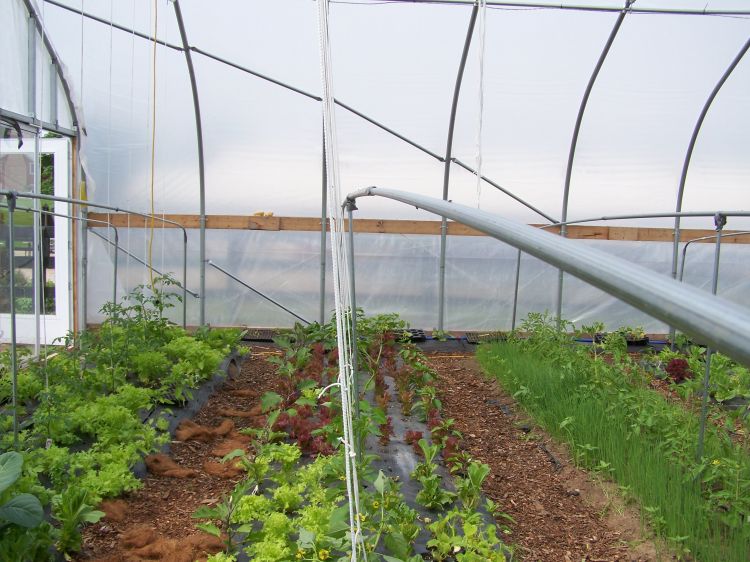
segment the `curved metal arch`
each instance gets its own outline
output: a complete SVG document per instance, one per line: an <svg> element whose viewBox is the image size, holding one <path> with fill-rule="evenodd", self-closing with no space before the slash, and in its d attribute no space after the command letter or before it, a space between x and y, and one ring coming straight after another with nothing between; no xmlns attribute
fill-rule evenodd
<svg viewBox="0 0 750 562"><path fill-rule="evenodd" d="M588 82L582 99L579 108L571 141L566 169L566 175L563 196L561 215L561 221L562 225L560 235L566 238L567 230L565 223L567 219L569 197L573 163L582 121L593 87L605 60L626 16L635 0L625 0L625 6L620 12L594 68ZM556 315L559 324L562 314L563 272L561 269L558 276Z"/></svg>
<svg viewBox="0 0 750 562"><path fill-rule="evenodd" d="M205 168L203 144L202 122L196 77L181 10L179 0L174 0L173 4L178 25L189 75L193 100L197 142L199 177L199 257L200 282L199 321L200 326L205 326L205 309L206 249L205 245L206 227L205 184Z"/></svg>
<svg viewBox="0 0 750 562"><path fill-rule="evenodd" d="M744 56L750 47L750 37L748 39L722 75L705 102L692 132L682 167L676 202L676 210L679 214L682 209L683 200L687 174L699 133L709 110L718 93ZM671 277L676 278L677 274L681 226L681 216L677 215L675 219L674 226ZM674 342L675 328L670 326L670 339Z"/></svg>
<svg viewBox="0 0 750 562"><path fill-rule="evenodd" d="M449 121L446 148L446 154L444 160L444 177L442 195L442 200L447 201L449 189L450 171L452 160L452 149L455 123L458 101L466 63L478 12L478 3L474 3L472 10L464 44L457 74L454 90ZM444 323L445 279L445 268L447 237L447 218L442 216L441 225L438 284L438 329L443 331Z"/></svg>
<svg viewBox="0 0 750 562"><path fill-rule="evenodd" d="M681 212L687 175L692 156L700 130L710 108L717 95L731 74L735 69L750 47L750 37L748 39L722 75L704 104L693 130L685 156L681 173L676 202L676 212ZM677 273L677 261L679 252L680 232L680 216L675 217L674 236L674 241L672 261L672 277L675 278Z"/></svg>

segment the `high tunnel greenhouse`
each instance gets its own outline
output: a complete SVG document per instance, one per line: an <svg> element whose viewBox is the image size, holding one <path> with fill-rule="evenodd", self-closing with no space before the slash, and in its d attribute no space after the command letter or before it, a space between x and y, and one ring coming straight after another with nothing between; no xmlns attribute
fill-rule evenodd
<svg viewBox="0 0 750 562"><path fill-rule="evenodd" d="M252 0L2 0L0 18L0 561L43 560L446 560L750 560L750 99L750 5L744 0Z"/></svg>

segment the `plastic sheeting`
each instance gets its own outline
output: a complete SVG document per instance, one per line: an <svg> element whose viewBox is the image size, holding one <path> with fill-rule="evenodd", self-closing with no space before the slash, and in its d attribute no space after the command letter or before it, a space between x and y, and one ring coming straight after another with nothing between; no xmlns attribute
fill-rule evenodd
<svg viewBox="0 0 750 562"><path fill-rule="evenodd" d="M414 327L431 329L437 325L437 281L439 236L355 234L357 305L370 314L396 311ZM318 321L319 291L319 238L316 233L209 231L206 248L213 262L309 321ZM446 288L446 329L483 330L510 329L517 250L488 237L449 237ZM213 325L292 326L296 319L210 266L207 270L206 321ZM580 326L603 320L611 328L622 326L643 326L648 332L665 333L666 325L573 277L566 276L563 316ZM517 317L519 322L530 311L554 310L557 270L530 256L522 256ZM750 306L750 266L746 245L724 244L721 251L719 295L745 306ZM671 269L671 243L574 241L592 246L667 275ZM94 313L112 296L111 247L91 235L89 263L97 266L90 274L98 280L89 287L89 320L98 322L102 317ZM182 254L173 250L181 240L181 233L174 229L156 229L153 247L153 267L181 279ZM684 282L710 290L714 244L692 244L688 251ZM146 268L120 252L119 296L149 279ZM121 238L121 246L144 260L147 244L147 231L133 230L128 238ZM188 289L197 290L197 246L193 230L188 256ZM188 324L198 323L198 301L188 294ZM333 296L330 283L326 297L327 310L332 310ZM179 305L169 315L178 323L182 319Z"/></svg>
<svg viewBox="0 0 750 562"><path fill-rule="evenodd" d="M56 70L52 66L52 60L43 43L41 36L35 32L34 97L32 106L29 94L30 81L29 56L29 41L30 21L25 7L20 0L12 0L0 3L0 19L3 23L3 32L0 36L0 108L53 123L66 128L71 128L73 120L71 116L66 96ZM41 18L44 23L44 11Z"/></svg>
<svg viewBox="0 0 750 562"><path fill-rule="evenodd" d="M690 132L711 89L750 34L749 18L628 14L594 87L584 119L573 169L569 217L673 210L682 163ZM198 213L198 188L195 125L184 54L170 48L153 43L40 0L44 24L71 77L73 89L87 115L87 134L83 142L91 196L97 201L143 211ZM483 173L554 217L558 218L573 123L590 73L615 20L615 13L489 8L487 20ZM193 52L203 121L206 162L206 207L209 214L248 214L258 211L294 216L319 216L321 204L321 108L317 101ZM332 3L331 17L335 88L339 99L441 156L444 152L454 82L471 9L469 5L404 4L363 1ZM319 84L314 4L303 0L209 3L181 0L190 45L317 95ZM684 210L750 209L747 186L750 175L750 59L742 61L714 102L699 137L687 181ZM319 271L318 233L208 231L208 258L309 319L317 319ZM437 325L438 237L357 235L358 302L370 313L397 310L418 328ZM451 237L448 243L446 328L488 329L509 327L516 251L488 239ZM440 197L444 163L339 107L337 113L344 192L374 184ZM207 319L214 324L288 325L291 318L211 268L207 268ZM12 0L0 8L11 23L3 41L0 100L3 108L21 107L25 99L25 13L20 0ZM656 331L658 324L571 278L565 285L564 315L579 322L602 319L612 324L641 324ZM454 156L474 167L478 91L476 41L470 51L457 114ZM453 165L449 198L527 222L541 222L539 217L486 184L478 201L474 175ZM530 310L554 309L556 270L524 257L518 318ZM62 0L107 20L150 35L154 26L153 2L130 0L90 3ZM107 259L101 242L91 236L89 321L110 293L112 255ZM670 244L602 243L602 247L668 273ZM719 292L743 304L744 247L727 245ZM180 232L156 229L154 266L181 275ZM409 207L374 198L361 206L358 217L431 219ZM181 45L171 2L157 0L159 40ZM122 291L148 279L142 266L120 255ZM122 244L144 259L145 230L122 229ZM190 231L189 288L198 290L197 231ZM698 271L705 271L710 244L690 249ZM704 2L684 0L639 4L703 9ZM197 322L197 300L188 296L189 323ZM731 219L728 229L750 228L750 219ZM711 9L745 7L728 1L711 3ZM705 283L694 270L688 265L688 282ZM706 219L683 222L683 226L707 228ZM647 225L669 226L670 218ZM620 7L622 2L597 2Z"/></svg>
<svg viewBox="0 0 750 562"><path fill-rule="evenodd" d="M570 216L673 209L682 161L691 130L710 91L750 33L748 18L628 15L596 82L583 125L573 172ZM577 109L593 67L617 14L550 10L488 9L485 79L484 171L490 177L553 216L559 216L567 155ZM278 215L317 215L320 209L320 103L193 52L205 131L207 202L208 213L271 211ZM331 18L335 85L339 99L439 154L444 153L450 102L471 7L364 2L333 4ZM149 198L152 60L150 42L46 4L46 19L52 39L70 65L87 112L89 162L102 200L144 208ZM204 50L317 95L319 77L313 3L298 1L226 2L220 11L204 3L182 0L189 42ZM740 207L750 169L745 156L750 150L750 64L743 62L723 88L706 121L688 178L685 208ZM198 212L197 173L193 112L183 55L159 46L156 65L156 207L176 212ZM442 163L339 108L342 178L345 189L375 184L439 196L442 190ZM454 154L471 166L475 162L477 55L471 48L458 111ZM132 0L84 6L101 17L147 33L153 26L149 3ZM481 206L532 223L540 218L485 184ZM449 197L465 204L477 204L474 176L454 166ZM159 1L159 38L180 45L171 4ZM408 208L375 202L361 216L413 217ZM686 1L667 6L703 8L703 4Z"/></svg>
<svg viewBox="0 0 750 562"><path fill-rule="evenodd" d="M0 107L19 113L26 113L28 106L28 25L27 13L21 2L15 1L0 3L0 21L3 21L3 32L0 36L0 89Z"/></svg>

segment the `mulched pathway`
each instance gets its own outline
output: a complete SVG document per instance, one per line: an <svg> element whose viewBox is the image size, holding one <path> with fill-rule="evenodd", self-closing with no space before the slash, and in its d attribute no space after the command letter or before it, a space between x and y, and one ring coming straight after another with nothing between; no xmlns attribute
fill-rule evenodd
<svg viewBox="0 0 750 562"><path fill-rule="evenodd" d="M507 524L510 532L504 537L506 542L515 546L517 554L524 561L564 562L583 561L647 561L672 559L668 554L658 552L653 543L642 538L643 529L637 511L623 505L616 486L598 481L585 472L575 468L565 448L552 442L544 432L519 413L514 400L500 388L496 382L487 380L473 356L468 354L444 354L434 353L429 356L430 363L438 372L437 384L444 407L444 417L454 419L457 429L463 433L465 446L473 457L489 465L492 471L483 490L515 522L499 521Z"/></svg>
<svg viewBox="0 0 750 562"><path fill-rule="evenodd" d="M641 538L641 522L632 509L623 507L614 486L601 485L573 467L565 450L551 442L542 432L516 413L514 401L482 376L478 365L470 354L455 355L434 353L429 360L439 373L438 384L445 409L445 417L454 418L472 456L490 465L492 471L484 490L515 522L507 522L510 532L503 539L516 547L516 558L525 561L573 562L584 561L651 561L659 559L653 544ZM182 468L195 470L194 478L173 478L148 474L142 488L108 504L106 518L84 530L84 548L76 560L91 562L137 562L157 559L163 562L187 562L204 559L206 552L215 551L220 545L196 529L192 514L201 506L215 504L233 488L239 477L224 478L205 473L204 462L218 460L211 452L220 439L210 442L172 441L170 457ZM258 424L249 418L221 415L222 410L231 409L247 412L256 407L263 392L277 389L278 383L275 367L263 360L276 349L273 345L252 345L252 354L243 361L240 373L230 377L192 420L199 424L213 429L230 418L238 429Z"/></svg>
<svg viewBox="0 0 750 562"><path fill-rule="evenodd" d="M221 497L231 491L240 476L224 477L207 474L203 463L220 460L210 453L222 439L217 438L209 442L191 441L172 441L170 457L182 468L195 470L195 477L175 478L150 474L144 479L142 488L105 505L107 516L84 530L83 549L77 560L108 562L120 561L135 562L155 559L172 562L191 562L195 559L205 558L205 553L215 551L220 545L210 537L195 528L196 520L191 516L200 506L217 504ZM221 409L232 409L247 412L259 403L260 396L267 391L276 389L278 382L276 368L264 360L267 355L275 352L275 346L269 345L252 345L252 354L245 358L238 373L228 378L224 385L212 395L192 421L211 429L231 418L236 429L257 425L249 418L221 415Z"/></svg>

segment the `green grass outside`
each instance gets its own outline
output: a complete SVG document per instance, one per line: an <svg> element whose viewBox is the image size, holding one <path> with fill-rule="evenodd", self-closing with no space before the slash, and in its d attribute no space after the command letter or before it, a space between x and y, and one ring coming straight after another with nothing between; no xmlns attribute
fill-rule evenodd
<svg viewBox="0 0 750 562"><path fill-rule="evenodd" d="M643 513L656 532L667 539L676 551L703 562L746 562L750 557L750 525L747 520L747 493L750 476L750 458L713 427L706 436L704 464L697 466L693 458L698 428L697 417L678 405L671 404L659 394L632 380L630 375L569 345L548 352L531 349L518 342L481 345L476 355L487 374L496 378L551 435L569 443L580 465L603 472L629 491L641 504Z"/></svg>

